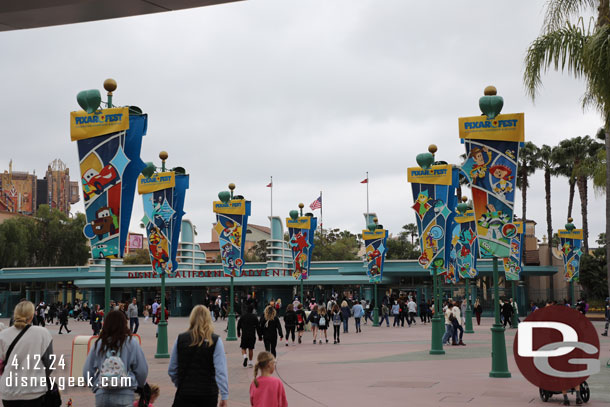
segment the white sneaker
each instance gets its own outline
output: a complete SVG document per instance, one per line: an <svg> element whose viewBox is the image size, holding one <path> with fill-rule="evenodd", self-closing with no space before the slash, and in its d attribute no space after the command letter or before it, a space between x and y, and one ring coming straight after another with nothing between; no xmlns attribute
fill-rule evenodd
<svg viewBox="0 0 610 407"><path fill-rule="evenodd" d="M252 362L249 362L248 365L249 368L252 368L254 366Z"/></svg>

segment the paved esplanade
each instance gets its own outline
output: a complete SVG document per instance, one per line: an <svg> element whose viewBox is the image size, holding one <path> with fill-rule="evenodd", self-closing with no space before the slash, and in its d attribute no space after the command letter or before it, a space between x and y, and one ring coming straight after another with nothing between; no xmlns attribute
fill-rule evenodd
<svg viewBox="0 0 610 407"><path fill-rule="evenodd" d="M290 407L337 406L361 407L428 406L547 406L558 405L561 397L555 396L547 403L543 403L538 396L538 391L521 376L512 358L512 344L516 330L506 329L511 379L489 378L491 343L491 318L484 318L481 327L475 326L475 334L463 335L467 346L445 347L446 354L441 356L429 356L430 325L399 328L373 328L370 323L363 326L361 335L354 333L353 319L350 319L350 333L341 335L341 345L332 345L332 329L330 344L313 345L310 332L305 333L303 345L285 347L284 342L278 344L278 372L285 384ZM140 331L149 366L149 382L161 385L161 396L154 406L159 407L171 406L175 390L167 374L168 359L154 359L156 346L155 326L141 318ZM238 348L239 342L225 342L229 368L230 406L249 406L249 387L252 380L253 368L242 368L243 360ZM610 356L610 339L601 336L601 372L588 380L591 390L591 400L587 406L610 406L610 368L605 366ZM89 322L69 322L72 334L57 335L58 326L51 326L56 354L62 352L69 363L73 335L91 333ZM74 407L94 405L93 396L89 389L73 389L63 394L64 405L71 396ZM168 327L170 347L179 332L187 329L188 318L170 318ZM226 321L220 321L214 325L223 338ZM264 349L262 342L257 342L256 351ZM602 322L594 322L599 332L602 327ZM573 406L575 397L569 396ZM67 365L65 376L70 373Z"/></svg>

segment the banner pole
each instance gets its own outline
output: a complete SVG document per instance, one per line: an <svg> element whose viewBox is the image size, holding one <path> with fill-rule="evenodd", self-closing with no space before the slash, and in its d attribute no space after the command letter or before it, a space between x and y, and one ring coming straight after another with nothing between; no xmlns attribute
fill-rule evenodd
<svg viewBox="0 0 610 407"><path fill-rule="evenodd" d="M166 273L163 269L161 276L161 318L158 324L157 345L157 351L154 357L157 358L169 358L170 356L168 352L168 345L167 322L165 318L166 302L166 283L165 285ZM166 153L162 152L161 151L160 156L162 160L162 172L165 172L165 161L167 157Z"/></svg>
<svg viewBox="0 0 610 407"><path fill-rule="evenodd" d="M508 365L506 347L504 328L500 322L499 297L499 281L498 258L494 256L493 259L493 282L494 294L493 298L494 304L494 323L491 329L492 337L492 369L489 374L490 377L509 378L511 374L508 369Z"/></svg>

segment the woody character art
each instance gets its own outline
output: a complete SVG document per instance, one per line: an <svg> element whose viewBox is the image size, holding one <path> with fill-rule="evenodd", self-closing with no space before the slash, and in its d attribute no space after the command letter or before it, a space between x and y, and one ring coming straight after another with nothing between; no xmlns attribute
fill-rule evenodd
<svg viewBox="0 0 610 407"><path fill-rule="evenodd" d="M474 163L470 172L470 176L474 185L482 187L489 190L487 176L488 166L492 160L492 154L487 147L474 147L470 152L469 157L473 159ZM484 153L487 157L487 160L485 160Z"/></svg>

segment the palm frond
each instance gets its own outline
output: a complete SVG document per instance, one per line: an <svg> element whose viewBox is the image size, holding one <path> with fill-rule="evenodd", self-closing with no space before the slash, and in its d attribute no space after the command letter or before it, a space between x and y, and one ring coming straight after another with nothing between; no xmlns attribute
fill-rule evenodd
<svg viewBox="0 0 610 407"><path fill-rule="evenodd" d="M526 90L530 97L534 100L537 91L541 84L541 73L546 73L551 66L557 71L566 71L576 77L583 76L583 56L585 45L590 37L590 30L586 30L581 20L580 24L572 24L568 23L563 27L557 30L543 34L534 40L528 49L525 60L525 68L523 78Z"/></svg>
<svg viewBox="0 0 610 407"><path fill-rule="evenodd" d="M583 50L583 69L587 79L587 91L583 100L583 104L593 106L604 114L604 119L608 118L610 107L610 68L610 25L605 25L598 28L589 38Z"/></svg>
<svg viewBox="0 0 610 407"><path fill-rule="evenodd" d="M598 4L598 0L548 0L546 6L546 11L544 20L543 31L545 34L557 30L569 21L570 17L577 16L588 9L596 10Z"/></svg>

